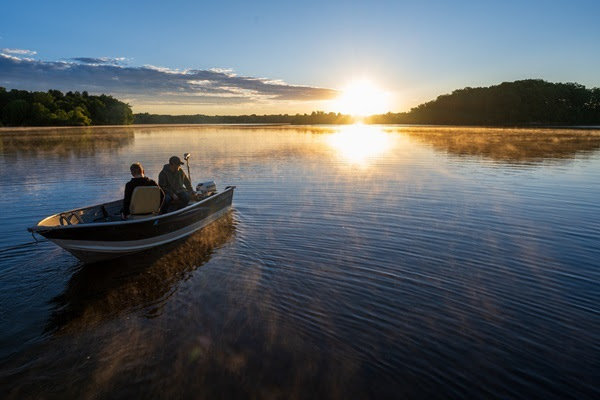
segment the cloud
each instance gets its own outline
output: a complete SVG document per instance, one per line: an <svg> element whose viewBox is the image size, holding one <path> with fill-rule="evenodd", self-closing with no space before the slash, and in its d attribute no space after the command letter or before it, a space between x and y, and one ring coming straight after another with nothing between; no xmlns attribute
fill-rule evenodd
<svg viewBox="0 0 600 400"><path fill-rule="evenodd" d="M336 90L324 88L288 84L280 80L239 76L229 69L193 70L182 71L148 65L137 67L124 66L119 64L123 59L81 57L63 61L44 61L22 58L9 54L0 53L0 87L45 91L51 89L57 89L65 91L87 91L94 94L104 93L113 95L118 98L128 98L138 104L162 102L173 103L222 105L260 102L295 101L315 101L332 99L339 94Z"/></svg>
<svg viewBox="0 0 600 400"><path fill-rule="evenodd" d="M114 58L104 57L97 58L87 57L79 57L77 58L73 58L69 59L69 60L85 64L98 65L105 64L118 65L122 64L126 61L125 57Z"/></svg>
<svg viewBox="0 0 600 400"><path fill-rule="evenodd" d="M23 55L36 55L37 53L36 51L21 49L14 49L2 48L1 50L0 48L0 53L8 54Z"/></svg>

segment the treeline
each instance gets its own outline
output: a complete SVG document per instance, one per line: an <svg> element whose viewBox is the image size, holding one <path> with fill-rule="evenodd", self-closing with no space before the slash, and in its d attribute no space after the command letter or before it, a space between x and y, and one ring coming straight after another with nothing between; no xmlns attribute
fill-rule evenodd
<svg viewBox="0 0 600 400"><path fill-rule="evenodd" d="M351 116L333 112L327 113L321 111L317 111L310 114L302 114L290 115L286 114L264 115L258 115L254 114L250 115L228 116L211 116L198 114L196 115L162 115L143 113L134 115L134 124L237 124L267 123L298 124L350 124L354 121Z"/></svg>
<svg viewBox="0 0 600 400"><path fill-rule="evenodd" d="M100 125L120 125L133 123L133 114L130 106L110 96L104 95L96 96L90 95L85 91L81 93L69 91L65 94L57 90L50 90L46 92L31 92L20 90L8 90L0 86L0 126L77 126Z"/></svg>
<svg viewBox="0 0 600 400"><path fill-rule="evenodd" d="M437 99L420 105L404 113L390 113L370 117L364 122L371 123L465 125L600 125L600 88L587 89L582 85L575 83L552 83L541 80L521 80L513 82L506 82L495 86L476 88L469 87L454 91L450 94L441 95Z"/></svg>
<svg viewBox="0 0 600 400"><path fill-rule="evenodd" d="M364 123L381 124L491 125L600 125L600 88L587 89L582 85L575 83L552 83L536 79L502 83L496 86L459 89L413 108L409 112L375 115L364 119ZM113 125L132 124L244 124L261 123L314 124L349 124L355 122L352 116L338 113L317 111L310 114L242 115L237 116L181 115L133 114L129 105L107 95L92 96L85 92L68 92L64 94L57 90L45 92L31 92L16 90L7 91L0 86L0 126Z"/></svg>

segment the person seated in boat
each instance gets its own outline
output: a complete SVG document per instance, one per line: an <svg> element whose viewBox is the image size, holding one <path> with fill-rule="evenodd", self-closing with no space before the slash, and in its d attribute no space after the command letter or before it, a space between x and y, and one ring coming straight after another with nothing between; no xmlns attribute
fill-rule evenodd
<svg viewBox="0 0 600 400"><path fill-rule="evenodd" d="M167 213L170 205L176 204L177 210L186 207L189 203L190 199L196 194L193 190L191 182L181 167L184 164L178 156L173 156L169 159L169 163L164 165L163 169L159 174L159 185L166 195L161 210L161 214Z"/></svg>
<svg viewBox="0 0 600 400"><path fill-rule="evenodd" d="M126 219L130 214L130 207L132 195L135 188L139 186L158 186L158 184L153 180L149 178L144 175L144 169L140 163L135 163L130 166L130 172L133 177L130 181L126 183L125 188L125 192L123 202L123 206L121 211L121 215L122 219ZM161 202L164 197L164 193L161 193Z"/></svg>

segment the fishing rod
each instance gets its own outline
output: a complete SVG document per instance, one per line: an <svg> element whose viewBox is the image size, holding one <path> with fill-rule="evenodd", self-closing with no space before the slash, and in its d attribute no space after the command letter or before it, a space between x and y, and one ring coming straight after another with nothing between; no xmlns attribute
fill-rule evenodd
<svg viewBox="0 0 600 400"><path fill-rule="evenodd" d="M187 165L188 174L188 178L191 185L192 180L191 179L190 168L189 163L189 159L191 155L190 153L184 153L184 160L186 161Z"/></svg>

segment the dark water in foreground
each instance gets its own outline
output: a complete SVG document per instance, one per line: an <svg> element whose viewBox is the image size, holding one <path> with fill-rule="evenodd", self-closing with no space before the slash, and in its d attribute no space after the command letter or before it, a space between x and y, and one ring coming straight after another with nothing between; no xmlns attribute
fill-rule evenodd
<svg viewBox="0 0 600 400"><path fill-rule="evenodd" d="M0 397L5 398L310 398L600 398L600 131L534 130L410 127L383 128L355 126L335 128L307 127L261 127L127 128L0 135ZM170 155L192 152L191 180L215 179L219 187L238 185L231 214L184 241L139 256L86 267L48 241L33 246L26 227L55 212L120 198L131 162L140 161L154 180Z"/></svg>

